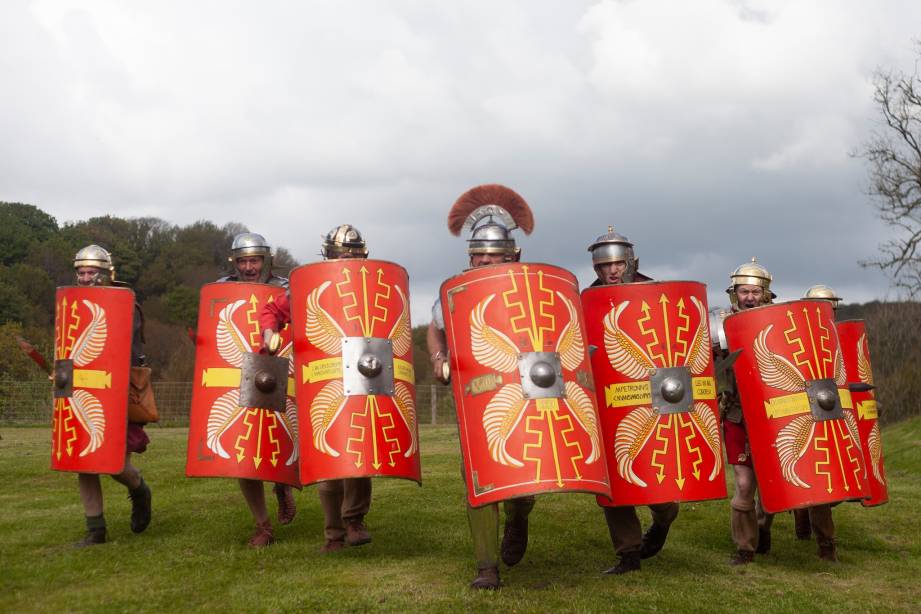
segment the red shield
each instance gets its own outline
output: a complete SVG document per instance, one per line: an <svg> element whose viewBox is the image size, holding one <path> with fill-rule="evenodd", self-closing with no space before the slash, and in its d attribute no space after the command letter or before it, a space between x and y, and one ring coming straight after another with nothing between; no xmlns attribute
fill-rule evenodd
<svg viewBox="0 0 921 614"><path fill-rule="evenodd" d="M606 451L613 498L598 497L600 505L645 505L677 501L716 499L726 497L726 491L705 285L697 282L651 282L600 286L583 290L582 298L598 403L601 408L602 437Z"/></svg>
<svg viewBox="0 0 921 614"><path fill-rule="evenodd" d="M288 362L274 361L281 370L273 376L275 401L256 400L252 373L258 373L263 361L272 361L273 357L258 354L263 344L258 319L261 308L285 292L284 288L263 284L236 282L208 283L201 288L196 345L196 355L187 454L186 475L192 477L231 477L272 481L298 486L298 423L293 391L292 345L288 328L281 331L282 345L278 355ZM286 395L277 388L286 387Z"/></svg>
<svg viewBox="0 0 921 614"><path fill-rule="evenodd" d="M291 274L292 325L294 330L298 409L304 431L300 441L302 482L306 484L333 479L380 476L421 480L416 413L408 280L406 270L392 262L347 259L322 262L298 267Z"/></svg>
<svg viewBox="0 0 921 614"><path fill-rule="evenodd" d="M741 311L726 318L724 327L730 350L742 350L734 367L754 464L764 507L770 513L863 497L864 468L856 422L851 409L847 407L849 398L843 360L838 344L831 305L824 301L795 301Z"/></svg>
<svg viewBox="0 0 921 614"><path fill-rule="evenodd" d="M506 499L545 492L586 492L608 496L610 490L593 391L591 369L583 335L584 327L576 280L570 272L550 265L513 263L472 269L443 282L440 293L446 328L469 504L479 506Z"/></svg>
<svg viewBox="0 0 921 614"><path fill-rule="evenodd" d="M852 404L857 416L857 425L865 461L866 492L871 498L862 500L863 506L876 506L888 502L888 490L884 467L881 436L877 416L877 411L867 336L864 321L860 320L838 322L837 328Z"/></svg>
<svg viewBox="0 0 921 614"><path fill-rule="evenodd" d="M117 474L124 469L126 450L127 418L131 344L133 327L134 293L126 288L100 287L60 287L56 291L55 322L55 366L53 377L52 469L84 473Z"/></svg>

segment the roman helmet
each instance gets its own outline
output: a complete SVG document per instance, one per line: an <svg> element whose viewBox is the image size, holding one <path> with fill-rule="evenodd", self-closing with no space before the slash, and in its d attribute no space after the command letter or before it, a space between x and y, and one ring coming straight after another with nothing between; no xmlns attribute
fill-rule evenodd
<svg viewBox="0 0 921 614"><path fill-rule="evenodd" d="M626 262L626 269L622 278L624 283L632 283L635 279L638 268L638 258L634 256L633 244L624 236L614 231L613 226L608 226L608 232L600 236L587 248L592 256L592 263L596 270L599 265L616 262Z"/></svg>
<svg viewBox="0 0 921 614"><path fill-rule="evenodd" d="M259 281L264 283L271 275L273 260L271 247L265 238L261 234L249 232L245 232L235 236L231 246L231 254L228 259L236 272L237 268L237 260L242 257L259 256L263 258L263 265Z"/></svg>
<svg viewBox="0 0 921 614"><path fill-rule="evenodd" d="M777 296L770 289L772 277L765 267L758 263L755 257L752 257L751 261L744 263L736 268L730 275L731 282L726 291L729 295L732 306L736 308L738 303L735 291L736 286L741 285L754 285L762 287L764 292L764 296L762 300L763 304L769 304Z"/></svg>
<svg viewBox="0 0 921 614"><path fill-rule="evenodd" d="M842 300L833 289L825 285L819 284L811 287L807 290L803 297L805 299L817 299L826 300L830 302L835 310L838 308L839 304Z"/></svg>
<svg viewBox="0 0 921 614"><path fill-rule="evenodd" d="M361 233L358 229L349 224L342 224L330 230L323 239L321 250L321 254L326 260L340 258L344 254L351 254L355 257L363 258L367 258L369 251Z"/></svg>
<svg viewBox="0 0 921 614"><path fill-rule="evenodd" d="M451 233L458 237L463 230L471 233L468 242L468 254L502 254L507 262L518 261L520 257L520 250L511 234L512 230L519 228L526 234L533 232L534 222L533 215L526 201L512 189L498 184L487 184L472 188L461 195L451 207L448 217L448 226Z"/></svg>
<svg viewBox="0 0 921 614"><path fill-rule="evenodd" d="M75 270L81 267L93 267L108 273L108 282L111 283L115 281L115 270L110 253L99 245L91 244L79 250L74 257L74 268ZM98 286L101 280L98 276L96 282Z"/></svg>

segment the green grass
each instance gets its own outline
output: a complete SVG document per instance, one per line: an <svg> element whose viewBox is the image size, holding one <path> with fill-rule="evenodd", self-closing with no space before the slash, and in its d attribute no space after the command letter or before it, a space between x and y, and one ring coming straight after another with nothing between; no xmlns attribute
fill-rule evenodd
<svg viewBox="0 0 921 614"><path fill-rule="evenodd" d="M816 559L814 542L796 542L788 513L777 516L772 553L741 569L726 565L730 552L728 501L683 505L664 551L635 574L607 578L598 572L616 562L602 515L591 496L582 495L540 496L531 518L531 542L521 565L501 570L504 588L494 594L468 590L474 569L463 501L456 430L452 427L422 428L423 487L397 480L377 480L369 523L375 542L331 555L321 555L322 519L314 487L297 494L298 515L292 525L276 528L277 544L258 552L244 546L253 525L234 480L184 478L186 429L150 429L152 445L137 461L154 493L154 521L144 535L133 535L128 528L129 504L123 487L104 477L110 544L77 551L70 546L83 534L83 517L74 475L48 471L48 429L4 429L0 446L0 611L183 611L191 609L238 611L388 610L393 611L727 611L921 611L921 418L884 429L891 502L873 510L848 503L835 508L841 564L831 566Z"/></svg>

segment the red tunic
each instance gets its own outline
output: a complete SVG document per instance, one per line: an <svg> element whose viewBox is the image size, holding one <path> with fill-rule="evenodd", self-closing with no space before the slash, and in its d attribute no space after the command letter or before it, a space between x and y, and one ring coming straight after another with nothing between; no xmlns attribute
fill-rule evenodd
<svg viewBox="0 0 921 614"><path fill-rule="evenodd" d="M290 301L288 293L280 294L275 301L264 304L259 313L259 323L262 331L269 329L277 332L286 324L290 323L291 319L291 314Z"/></svg>

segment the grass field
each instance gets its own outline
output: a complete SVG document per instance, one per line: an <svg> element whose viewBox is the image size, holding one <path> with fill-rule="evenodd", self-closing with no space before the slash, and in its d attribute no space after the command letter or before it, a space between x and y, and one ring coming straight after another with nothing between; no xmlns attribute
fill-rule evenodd
<svg viewBox="0 0 921 614"><path fill-rule="evenodd" d="M874 510L847 503L835 509L841 564L828 565L816 559L814 542L796 542L789 514L779 515L774 526L773 551L745 568L730 568L726 563L733 548L729 537L727 501L683 505L664 551L636 573L621 577L603 577L598 572L616 562L602 515L590 495L547 495L539 498L531 519L531 541L525 558L517 567L501 570L504 588L492 594L466 588L474 573L463 499L456 428L424 427L421 434L423 486L395 480L376 480L372 509L367 521L375 540L370 545L321 556L322 519L314 487L297 494L298 515L293 524L276 529L277 544L258 552L244 546L253 525L235 483L227 479L184 479L186 429L150 429L152 446L137 462L154 492L154 521L142 536L129 532L129 505L124 488L107 478L103 479L110 543L79 551L70 546L85 530L74 475L48 471L48 429L10 429L0 431L0 609L4 612L47 611L183 611L193 609L229 611L530 611L921 611L921 418L883 430L891 502Z"/></svg>

